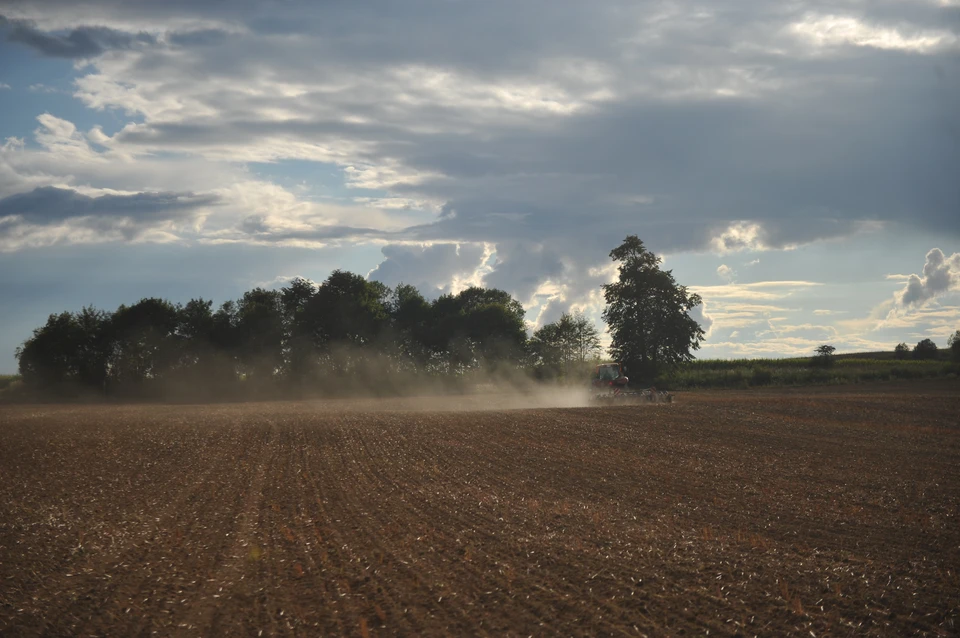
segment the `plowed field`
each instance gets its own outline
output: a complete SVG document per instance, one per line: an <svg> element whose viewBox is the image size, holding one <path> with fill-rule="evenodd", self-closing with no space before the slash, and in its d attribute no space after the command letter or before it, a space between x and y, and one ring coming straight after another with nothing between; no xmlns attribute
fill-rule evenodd
<svg viewBox="0 0 960 638"><path fill-rule="evenodd" d="M5 635L614 635L959 635L960 617L960 387L955 382L930 390L922 386L881 386L830 391L683 394L674 404L593 408L488 409L520 406L487 398L412 401L303 402L193 406L24 406L0 408L0 634Z"/></svg>

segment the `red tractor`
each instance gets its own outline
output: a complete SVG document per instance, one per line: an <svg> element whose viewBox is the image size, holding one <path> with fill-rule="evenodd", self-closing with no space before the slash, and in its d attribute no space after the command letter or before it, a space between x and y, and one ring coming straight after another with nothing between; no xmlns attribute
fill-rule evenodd
<svg viewBox="0 0 960 638"><path fill-rule="evenodd" d="M593 398L596 402L606 403L663 402L672 402L673 398L668 392L658 390L654 387L640 390L636 390L629 387L629 378L623 374L623 368L619 362L599 363L591 382L591 387L593 391Z"/></svg>

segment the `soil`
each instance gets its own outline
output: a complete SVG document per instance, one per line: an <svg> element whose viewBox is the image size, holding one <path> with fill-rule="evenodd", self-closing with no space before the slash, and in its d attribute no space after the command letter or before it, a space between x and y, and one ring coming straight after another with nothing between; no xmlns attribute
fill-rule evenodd
<svg viewBox="0 0 960 638"><path fill-rule="evenodd" d="M960 635L960 383L942 382L781 391L679 393L675 404L565 408L547 398L488 397L199 405L0 406L0 635L302 635L663 635Z"/></svg>

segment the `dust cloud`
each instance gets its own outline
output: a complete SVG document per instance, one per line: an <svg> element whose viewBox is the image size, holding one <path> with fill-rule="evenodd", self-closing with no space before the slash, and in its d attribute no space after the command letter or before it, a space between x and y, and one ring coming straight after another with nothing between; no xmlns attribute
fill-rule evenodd
<svg viewBox="0 0 960 638"><path fill-rule="evenodd" d="M461 388L444 392L432 386L427 392L388 396L358 395L347 397L326 397L306 401L325 411L366 412L397 411L402 412L468 412L590 407L590 390L585 386L542 384L532 381L520 386L510 384L485 382L468 388Z"/></svg>
<svg viewBox="0 0 960 638"><path fill-rule="evenodd" d="M589 375L581 370L562 381L538 379L531 370L497 361L474 363L473 367L452 370L453 364L434 363L427 369L412 362L365 352L357 348L338 347L320 359L306 363L295 375L282 373L268 361L260 365L254 362L241 367L230 361L209 361L195 367L133 382L121 380L96 388L63 385L54 392L22 393L20 402L55 403L161 403L179 404L309 402L324 410L401 411L474 411L588 407L591 403Z"/></svg>

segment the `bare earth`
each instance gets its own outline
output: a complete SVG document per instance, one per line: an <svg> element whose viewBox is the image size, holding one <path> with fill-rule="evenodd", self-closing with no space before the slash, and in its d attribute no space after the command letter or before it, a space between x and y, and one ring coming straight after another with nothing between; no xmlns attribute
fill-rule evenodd
<svg viewBox="0 0 960 638"><path fill-rule="evenodd" d="M0 635L58 635L572 635L959 635L960 627L960 384L930 384L858 386L828 390L685 393L672 405L518 409L530 400L506 397L270 403L193 406L0 406ZM541 397L529 405L574 405L576 397Z"/></svg>

